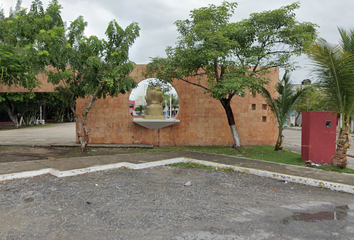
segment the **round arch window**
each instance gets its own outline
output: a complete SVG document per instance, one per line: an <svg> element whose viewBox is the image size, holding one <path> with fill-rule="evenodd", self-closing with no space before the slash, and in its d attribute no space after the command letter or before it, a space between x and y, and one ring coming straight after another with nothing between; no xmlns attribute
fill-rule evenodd
<svg viewBox="0 0 354 240"><path fill-rule="evenodd" d="M141 118L145 116L147 106L146 99L146 93L147 89L151 86L157 86L161 88L163 99L161 105L162 105L163 113L167 119L170 118L176 118L179 110L179 100L178 95L176 90L170 83L166 83L157 79L150 78L142 81L138 84L136 88L133 89L129 97L129 110L132 117L137 118Z"/></svg>

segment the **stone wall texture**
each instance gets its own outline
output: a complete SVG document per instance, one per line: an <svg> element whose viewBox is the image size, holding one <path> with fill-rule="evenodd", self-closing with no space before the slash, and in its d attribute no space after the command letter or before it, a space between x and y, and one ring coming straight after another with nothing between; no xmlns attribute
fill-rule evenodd
<svg viewBox="0 0 354 240"><path fill-rule="evenodd" d="M172 84L178 94L180 106L177 118L180 122L172 126L160 129L147 129L134 123L129 111L129 94L121 95L116 98L108 98L96 101L88 116L88 126L91 130L89 137L89 143L115 143L130 144L138 142L142 144L151 144L159 146L192 146L233 145L231 132L228 124L226 114L220 102L205 94L202 88L180 81L174 81ZM232 101L232 107L234 114L236 125L240 135L242 145L275 145L277 134L277 125L276 120L270 111L261 95L257 93L252 95L248 93L243 97L235 96ZM273 68L269 74L270 83L267 87L274 96L275 93L275 85L278 81L279 77L279 68ZM137 65L135 69L131 74L139 82L145 79L142 75L146 65ZM81 99L77 101L77 110L82 113L89 101L85 99ZM200 81L206 81L205 78Z"/></svg>

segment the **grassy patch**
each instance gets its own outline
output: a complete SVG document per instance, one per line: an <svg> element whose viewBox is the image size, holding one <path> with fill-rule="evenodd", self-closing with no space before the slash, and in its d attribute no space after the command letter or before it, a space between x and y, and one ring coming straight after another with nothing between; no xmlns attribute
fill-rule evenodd
<svg viewBox="0 0 354 240"><path fill-rule="evenodd" d="M229 146L207 146L203 147L197 146L188 146L186 147L159 147L149 150L144 150L147 152L156 152L179 151L194 151L224 155L255 159L273 162L302 166L305 165L301 158L300 154L292 152L286 149L280 152L274 151L274 146L243 146L237 150Z"/></svg>
<svg viewBox="0 0 354 240"><path fill-rule="evenodd" d="M254 159L284 164L300 166L305 166L305 162L301 160L301 154L292 152L290 150L284 149L280 152L274 151L274 146L243 146L237 150L229 146L188 146L186 147L159 147L149 150L144 150L144 152L157 152L180 151L196 151L201 152L218 154L239 157ZM336 172L354 174L354 170L349 168L341 169L330 166L321 166L316 168L327 171L332 171Z"/></svg>
<svg viewBox="0 0 354 240"><path fill-rule="evenodd" d="M171 166L176 167L184 167L195 168L209 170L214 170L215 168L211 166L208 166L200 164L189 162L183 162L179 163L171 164Z"/></svg>
<svg viewBox="0 0 354 240"><path fill-rule="evenodd" d="M301 154L292 152L290 150L284 149L282 151L278 152L279 151L274 151L274 146L245 146L240 149L241 156L244 157L254 159L279 163L287 164L291 165L304 166L304 163L301 158Z"/></svg>
<svg viewBox="0 0 354 240"><path fill-rule="evenodd" d="M175 167L179 166L180 167L186 167L202 169L209 170L215 170L227 172L232 172L236 171L232 168L216 168L212 166L209 166L201 164L189 162L183 162L179 163L171 164L171 166Z"/></svg>
<svg viewBox="0 0 354 240"><path fill-rule="evenodd" d="M327 165L323 165L325 166L321 166L317 168L319 169L327 171L331 171L343 173L354 174L354 169L347 168L343 169L337 168L338 167L334 167Z"/></svg>

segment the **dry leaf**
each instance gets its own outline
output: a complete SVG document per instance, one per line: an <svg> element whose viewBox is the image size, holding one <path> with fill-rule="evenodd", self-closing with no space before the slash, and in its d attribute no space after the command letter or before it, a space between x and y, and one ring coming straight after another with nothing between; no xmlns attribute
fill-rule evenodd
<svg viewBox="0 0 354 240"><path fill-rule="evenodd" d="M269 191L270 190L274 192L279 193L281 192L276 189L272 187L269 187Z"/></svg>

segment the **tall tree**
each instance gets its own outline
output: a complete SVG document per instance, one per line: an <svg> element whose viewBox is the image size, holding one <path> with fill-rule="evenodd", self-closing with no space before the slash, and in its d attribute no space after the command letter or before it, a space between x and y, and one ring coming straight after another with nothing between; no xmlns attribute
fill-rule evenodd
<svg viewBox="0 0 354 240"><path fill-rule="evenodd" d="M9 117L14 124L14 128L18 128L21 126L21 122L17 121L20 119L24 119L24 122L26 125L36 118L36 113L38 113L42 105L51 100L55 98L55 93L37 92L8 92L4 93L0 93L0 105L4 107L7 112ZM56 102L61 101L57 97Z"/></svg>
<svg viewBox="0 0 354 240"><path fill-rule="evenodd" d="M314 72L318 77L318 82L325 95L326 104L329 110L334 111L342 116L342 122L337 140L337 146L335 154L332 159L331 164L336 167L345 168L347 164L347 159L346 154L350 144L348 136L349 132L349 121L354 112L354 40L354 30L346 31L340 28L340 32L342 39L342 45L336 45L328 43L325 39L320 39L310 48L309 56L313 63L314 67Z"/></svg>
<svg viewBox="0 0 354 240"><path fill-rule="evenodd" d="M15 10L7 19L4 14L0 14L0 83L10 86L13 85L20 86L29 89L39 85L36 76L39 73L44 71L45 67L45 62L43 56L46 53L42 51L42 46L38 43L38 38L41 31L49 31L58 26L62 26L64 24L62 23L55 22L52 17L54 13L58 14L58 9L54 9L50 6L44 13L41 1L34 0L29 11L25 9L21 8L21 1L18 1L16 5Z"/></svg>
<svg viewBox="0 0 354 240"><path fill-rule="evenodd" d="M24 120L24 122L27 126L31 121L33 121L37 118L36 114L40 111L40 107L44 104L51 98L54 93L32 92L8 92L6 93L0 93L0 103L6 110L10 118L14 124L14 128L17 128L21 126L21 122L17 121L20 119Z"/></svg>
<svg viewBox="0 0 354 240"><path fill-rule="evenodd" d="M42 31L41 40L48 57L48 64L53 67L47 69L48 81L54 84L62 84L56 90L70 100L70 107L75 116L78 125L77 130L77 135L81 145L81 151L85 151L89 140L89 131L86 119L96 100L102 98L109 96L115 97L120 93L126 93L136 86L136 82L129 75L135 66L133 62L129 61L128 55L129 49L139 35L139 28L137 23L133 23L122 29L114 19L109 23L105 33L108 40L98 39L96 36L84 37L84 30L87 24L81 16L74 20L67 29L61 28L57 28L52 31ZM75 100L79 98L87 98L89 101L87 106L81 114L74 108Z"/></svg>
<svg viewBox="0 0 354 240"><path fill-rule="evenodd" d="M32 92L22 93L23 92L17 93L0 93L0 104L5 108L7 112L9 117L14 124L14 128L19 128L18 115L17 116L19 106L23 105L23 103L29 103L35 96L36 95Z"/></svg>
<svg viewBox="0 0 354 240"><path fill-rule="evenodd" d="M294 104L293 109L294 110L299 113L302 111L322 111L327 110L328 107L325 103L325 96L320 87L317 83L314 83L314 84L307 86L302 87L296 90L300 91L304 88L308 89L307 90L298 101Z"/></svg>
<svg viewBox="0 0 354 240"><path fill-rule="evenodd" d="M55 16L60 15L59 9L52 4L44 11L41 0L33 0L29 11L21 7L21 0L18 0L15 9L9 17L5 17L3 10L0 10L0 83L9 86L10 91L12 86L19 86L31 90L39 85L36 75L44 71L46 64L46 56L47 52L43 51L43 45L40 44L39 39L42 31L49 32L58 27L62 27L64 22L56 20ZM19 126L16 115L19 108L15 106L24 101L28 104L34 99L34 93L8 93L0 95L0 104L5 107L16 128Z"/></svg>
<svg viewBox="0 0 354 240"><path fill-rule="evenodd" d="M269 82L265 75L273 67L292 67L289 63L291 57L300 55L308 45L312 43L316 34L315 25L307 22L301 23L296 21L294 10L299 9L299 4L295 3L275 10L251 14L249 18L238 22L229 22L237 4L224 1L220 6L211 5L190 11L190 20L179 20L175 22L180 35L175 47L167 47L166 51L167 57L163 58L155 57L148 65L145 73L146 77L153 77L170 82L176 79L201 88L212 97L219 100L225 111L233 138L234 148L241 147L241 141L237 130L231 105L231 101L235 95L245 94L247 90L254 92L260 92L263 85ZM198 80L202 77L208 77L208 82L204 85Z"/></svg>
<svg viewBox="0 0 354 240"><path fill-rule="evenodd" d="M283 78L277 83L276 88L278 96L273 98L269 91L263 87L262 90L263 95L266 99L267 103L277 120L278 126L278 136L277 141L275 145L275 151L282 150L282 146L284 138L283 133L284 125L286 121L289 117L293 106L299 100L303 93L305 93L308 88L304 88L300 90L295 90L291 82L289 72L285 72Z"/></svg>

